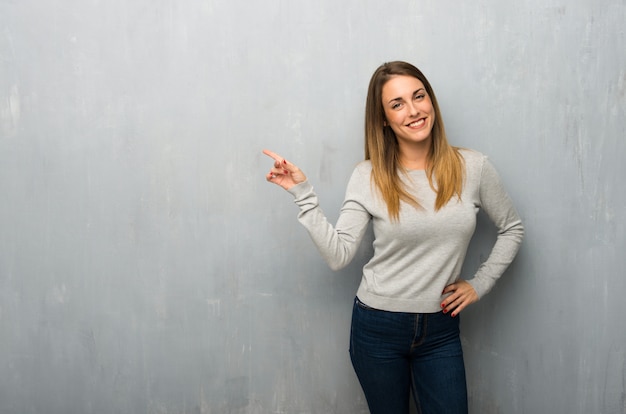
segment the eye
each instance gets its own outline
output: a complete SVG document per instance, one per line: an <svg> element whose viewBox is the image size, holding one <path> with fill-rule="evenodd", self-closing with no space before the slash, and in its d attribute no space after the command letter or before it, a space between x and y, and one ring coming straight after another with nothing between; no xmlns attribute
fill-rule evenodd
<svg viewBox="0 0 626 414"><path fill-rule="evenodd" d="M402 104L403 103L397 102L392 104L391 109L395 110L401 108Z"/></svg>
<svg viewBox="0 0 626 414"><path fill-rule="evenodd" d="M425 94L421 93L420 94L416 94L414 99L416 100L420 100L424 98L425 96Z"/></svg>

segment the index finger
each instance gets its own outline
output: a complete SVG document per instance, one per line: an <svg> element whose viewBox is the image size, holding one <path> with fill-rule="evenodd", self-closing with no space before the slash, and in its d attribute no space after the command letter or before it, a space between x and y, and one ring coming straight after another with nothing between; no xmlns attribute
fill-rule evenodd
<svg viewBox="0 0 626 414"><path fill-rule="evenodd" d="M445 294L453 292L458 289L456 282L451 284L450 284L445 287L442 293Z"/></svg>
<svg viewBox="0 0 626 414"><path fill-rule="evenodd" d="M266 155L272 158L279 163L282 162L283 158L277 154L269 150L265 149L264 148L263 153Z"/></svg>

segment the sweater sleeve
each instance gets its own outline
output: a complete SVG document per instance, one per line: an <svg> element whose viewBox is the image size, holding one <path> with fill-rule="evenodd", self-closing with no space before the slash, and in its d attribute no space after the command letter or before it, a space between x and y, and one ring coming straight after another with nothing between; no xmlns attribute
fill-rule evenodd
<svg viewBox="0 0 626 414"><path fill-rule="evenodd" d="M292 187L289 191L295 198L295 203L299 206L300 210L298 217L299 222L305 227L321 255L331 269L338 270L348 265L355 255L366 230L371 217L362 204L350 196L352 188L359 179L355 179L356 172L350 180L343 205L337 222L335 226L329 223L319 204L318 198L311 184L307 181Z"/></svg>
<svg viewBox="0 0 626 414"><path fill-rule="evenodd" d="M486 261L481 264L473 279L468 281L474 288L481 298L492 289L498 279L504 272L516 256L524 235L524 229L520 218L502 184L498 174L485 156L481 174L479 191L480 205L497 228L497 238L492 250Z"/></svg>

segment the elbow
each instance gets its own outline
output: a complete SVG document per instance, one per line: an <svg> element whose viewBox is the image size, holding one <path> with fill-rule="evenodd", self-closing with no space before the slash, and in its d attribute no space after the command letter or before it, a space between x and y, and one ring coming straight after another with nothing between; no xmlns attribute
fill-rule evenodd
<svg viewBox="0 0 626 414"><path fill-rule="evenodd" d="M515 235L521 238L523 238L525 231L524 227L521 221L522 220L518 220L505 227L500 229L499 233L502 234L508 234Z"/></svg>
<svg viewBox="0 0 626 414"><path fill-rule="evenodd" d="M498 237L503 237L513 241L517 242L517 244L521 244L524 237L525 231L524 227L520 219L517 221L512 223L508 226L500 229L498 232Z"/></svg>
<svg viewBox="0 0 626 414"><path fill-rule="evenodd" d="M351 261L351 257L345 252L341 254L329 256L324 256L324 258L331 270L336 271L340 270L346 267Z"/></svg>
<svg viewBox="0 0 626 414"><path fill-rule="evenodd" d="M525 230L523 226L520 221L519 227L517 228L516 237L516 254L522 246L525 234Z"/></svg>
<svg viewBox="0 0 626 414"><path fill-rule="evenodd" d="M346 267L348 263L342 263L344 262L338 263L334 263L328 262L328 264L331 270L334 271L338 271Z"/></svg>
<svg viewBox="0 0 626 414"><path fill-rule="evenodd" d="M348 243L340 240L339 242L331 244L327 246L318 246L318 250L324 260L330 268L331 270L336 271L340 270L349 265L356 253L357 244L353 243Z"/></svg>
<svg viewBox="0 0 626 414"><path fill-rule="evenodd" d="M525 232L524 226L523 225L521 221L518 222L518 223L509 229L509 233L513 235L518 241L519 244L521 244L524 238Z"/></svg>

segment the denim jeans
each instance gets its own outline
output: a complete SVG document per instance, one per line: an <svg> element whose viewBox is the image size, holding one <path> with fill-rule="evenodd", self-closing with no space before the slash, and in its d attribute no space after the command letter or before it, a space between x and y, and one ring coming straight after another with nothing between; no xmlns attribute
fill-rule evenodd
<svg viewBox="0 0 626 414"><path fill-rule="evenodd" d="M459 315L454 318L441 312L420 314L384 311L371 308L356 299L354 304L350 340L350 354L352 363L365 395L371 414L409 414L410 394L412 394L419 414L467 414L468 409L464 362L459 334Z"/></svg>

